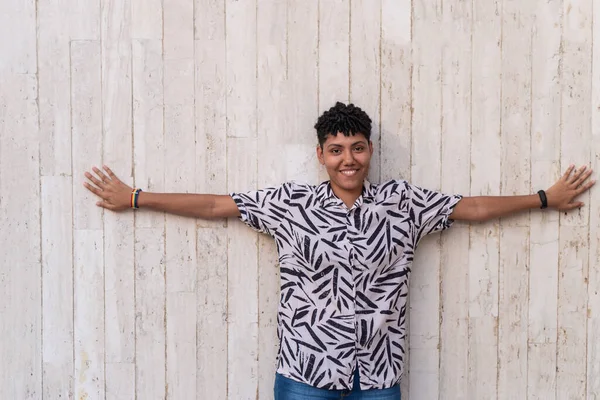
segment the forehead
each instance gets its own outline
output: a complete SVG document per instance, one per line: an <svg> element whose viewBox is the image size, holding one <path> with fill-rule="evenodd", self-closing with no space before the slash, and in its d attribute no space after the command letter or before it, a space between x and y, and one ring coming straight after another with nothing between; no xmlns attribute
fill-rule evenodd
<svg viewBox="0 0 600 400"><path fill-rule="evenodd" d="M335 136L330 134L326 135L325 145L339 145L343 146L355 144L356 142L360 142L369 143L365 137L362 133L358 133L353 135L347 136L340 132Z"/></svg>

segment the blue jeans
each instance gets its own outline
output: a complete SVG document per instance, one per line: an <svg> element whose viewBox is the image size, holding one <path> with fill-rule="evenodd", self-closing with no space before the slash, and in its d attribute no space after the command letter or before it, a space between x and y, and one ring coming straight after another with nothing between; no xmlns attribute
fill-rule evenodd
<svg viewBox="0 0 600 400"><path fill-rule="evenodd" d="M359 390L359 375L357 370L354 376L354 383L353 390L334 390L320 389L285 377L279 374L276 374L274 390L274 400L331 400L335 399L352 400L400 400L401 396L399 384L387 389L383 389Z"/></svg>

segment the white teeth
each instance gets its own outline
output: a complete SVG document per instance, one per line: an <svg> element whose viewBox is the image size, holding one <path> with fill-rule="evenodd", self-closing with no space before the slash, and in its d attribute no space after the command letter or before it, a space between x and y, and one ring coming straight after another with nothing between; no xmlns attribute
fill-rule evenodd
<svg viewBox="0 0 600 400"><path fill-rule="evenodd" d="M343 174L347 176L349 176L353 175L357 173L357 170L342 170L344 171L339 171Z"/></svg>

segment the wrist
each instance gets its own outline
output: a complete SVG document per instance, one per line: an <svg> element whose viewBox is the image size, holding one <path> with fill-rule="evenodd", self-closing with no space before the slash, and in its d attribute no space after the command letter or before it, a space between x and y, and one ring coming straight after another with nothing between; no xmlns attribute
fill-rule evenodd
<svg viewBox="0 0 600 400"><path fill-rule="evenodd" d="M537 193L537 197L538 195L540 209L544 209L548 208L549 202L548 204L548 199L546 191L542 190L539 190Z"/></svg>

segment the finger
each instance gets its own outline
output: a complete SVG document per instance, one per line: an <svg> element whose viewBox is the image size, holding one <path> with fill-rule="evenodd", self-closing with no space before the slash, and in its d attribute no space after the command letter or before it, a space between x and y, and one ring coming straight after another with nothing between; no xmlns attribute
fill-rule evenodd
<svg viewBox="0 0 600 400"><path fill-rule="evenodd" d="M587 183L588 184L583 185L577 189L577 195L581 194L585 192L591 188L596 182L597 181L593 180Z"/></svg>
<svg viewBox="0 0 600 400"><path fill-rule="evenodd" d="M562 177L563 180L567 181L573 170L574 169L574 165L572 163L565 172Z"/></svg>
<svg viewBox="0 0 600 400"><path fill-rule="evenodd" d="M587 168L586 166L582 166L578 169L576 169L574 174L572 175L571 179L571 183L575 184L582 176L586 170Z"/></svg>
<svg viewBox="0 0 600 400"><path fill-rule="evenodd" d="M107 183L111 180L99 169L95 167L93 167L94 172L99 176L102 181L102 182Z"/></svg>
<svg viewBox="0 0 600 400"><path fill-rule="evenodd" d="M587 173L582 173L578 179L574 183L575 186L578 187L581 185L589 178L593 171L591 169L586 172Z"/></svg>
<svg viewBox="0 0 600 400"><path fill-rule="evenodd" d="M87 182L84 182L84 186L91 192L96 195L102 198L103 191L102 190L95 187Z"/></svg>
<svg viewBox="0 0 600 400"><path fill-rule="evenodd" d="M111 179L117 181L121 181L118 178L108 166L104 165L103 168Z"/></svg>
<svg viewBox="0 0 600 400"><path fill-rule="evenodd" d="M93 175L88 172L85 173L86 178L87 178L91 181L97 186L102 189L105 187L104 182L101 181Z"/></svg>
<svg viewBox="0 0 600 400"><path fill-rule="evenodd" d="M113 204L108 203L108 202L103 200L96 203L96 205L100 207L105 209L112 210L115 208Z"/></svg>

